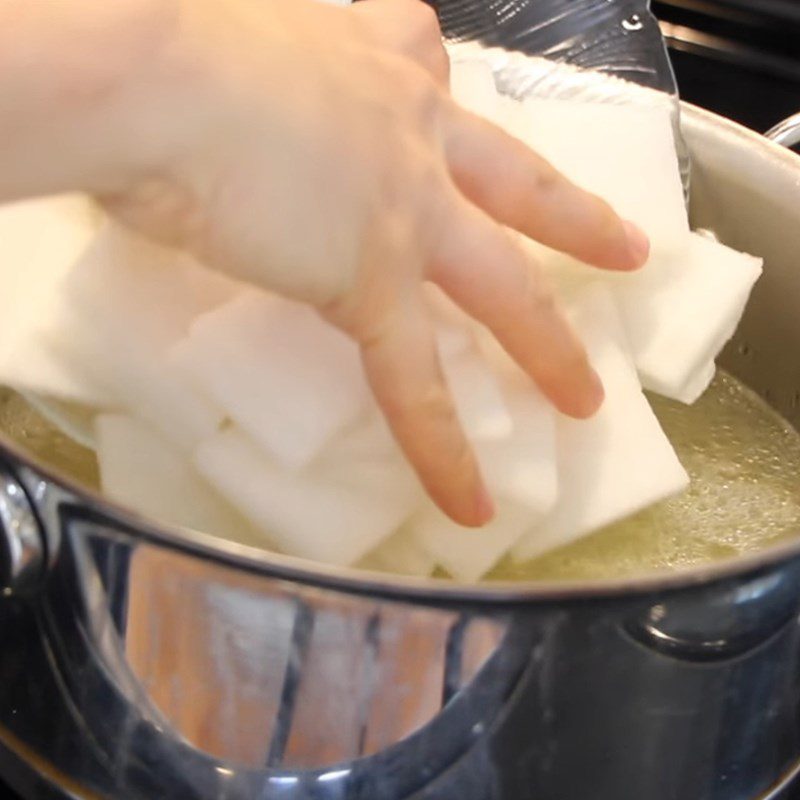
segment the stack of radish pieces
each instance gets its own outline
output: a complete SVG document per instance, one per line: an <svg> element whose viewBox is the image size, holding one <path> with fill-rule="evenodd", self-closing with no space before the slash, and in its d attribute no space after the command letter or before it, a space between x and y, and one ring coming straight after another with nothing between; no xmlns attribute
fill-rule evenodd
<svg viewBox="0 0 800 800"><path fill-rule="evenodd" d="M669 108L529 97L520 101L498 93L499 78L478 51L454 61L452 88L457 100L523 139L578 184L607 198L621 215L638 223L651 237L652 257L639 274L604 274L531 242L531 250L548 272L603 381L607 399L597 416L581 422L559 415L488 334L431 287L430 297L445 374L497 505L497 517L482 530L460 529L431 504L394 442L368 390L355 344L309 308L213 273L186 256L146 242L107 221L98 227L82 198L65 197L22 203L0 210L0 264L6 287L0 302L0 380L32 397L76 438L96 449L104 492L149 517L309 559L423 576L439 567L463 582L480 579L504 556L523 561L574 540L684 489L689 480L642 393L642 387L687 403L693 402L712 380L717 353L733 333L761 268L760 260L734 251L689 230Z"/></svg>

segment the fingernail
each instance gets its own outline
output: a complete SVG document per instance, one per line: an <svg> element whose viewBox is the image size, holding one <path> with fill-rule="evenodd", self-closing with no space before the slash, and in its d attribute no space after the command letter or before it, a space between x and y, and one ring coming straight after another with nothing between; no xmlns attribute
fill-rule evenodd
<svg viewBox="0 0 800 800"><path fill-rule="evenodd" d="M601 379L595 370L590 368L590 381L589 390L586 396L585 417L589 417L595 414L603 404L605 397L605 390Z"/></svg>
<svg viewBox="0 0 800 800"><path fill-rule="evenodd" d="M650 252L650 242L648 237L637 225L630 221L624 221L623 225L627 236L629 253L634 263L636 268L641 267L648 259Z"/></svg>
<svg viewBox="0 0 800 800"><path fill-rule="evenodd" d="M478 525L483 525L489 522L495 516L495 509L493 499L484 485L481 485L477 493L476 500L476 514Z"/></svg>

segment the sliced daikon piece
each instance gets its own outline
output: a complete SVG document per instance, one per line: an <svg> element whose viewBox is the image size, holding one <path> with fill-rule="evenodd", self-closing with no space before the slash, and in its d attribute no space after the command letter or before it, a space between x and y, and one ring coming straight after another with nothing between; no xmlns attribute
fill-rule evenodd
<svg viewBox="0 0 800 800"><path fill-rule="evenodd" d="M376 571L422 577L430 576L436 568L436 560L405 527L384 541L376 548L367 554L358 564L360 568Z"/></svg>
<svg viewBox="0 0 800 800"><path fill-rule="evenodd" d="M415 477L401 458L381 458L357 460L346 457L333 446L313 468L300 472L288 470L270 460L260 448L240 430L233 428L216 435L199 445L195 453L195 462L201 474L238 509L273 540L282 551L289 554L339 565L353 564L398 529L421 499L422 494Z"/></svg>
<svg viewBox="0 0 800 800"><path fill-rule="evenodd" d="M594 284L570 299L568 307L577 330L588 348L592 363L604 382L606 398L599 412L589 420L576 420L560 415L557 420L556 438L558 457L559 496L553 511L512 549L512 555L519 560L526 560L565 544L683 490L688 485L689 479L642 393L632 361L627 353L624 332L611 294L605 286Z"/></svg>
<svg viewBox="0 0 800 800"><path fill-rule="evenodd" d="M308 464L333 436L363 411L370 396L356 343L324 320L312 308L253 289L245 292L222 307L196 320L189 337L173 351L173 361L226 412L228 416L252 436L279 463L296 469Z"/></svg>
<svg viewBox="0 0 800 800"><path fill-rule="evenodd" d="M498 502L494 519L482 528L465 528L452 521L429 502L414 516L409 524L409 529L419 545L455 579L467 582L476 581L485 575L502 557L531 527L535 520L529 508L518 506L509 502Z"/></svg>
<svg viewBox="0 0 800 800"><path fill-rule="evenodd" d="M459 419L470 441L494 440L503 439L511 434L513 427L512 419L498 382L476 348L444 359L443 368L448 387L454 399Z"/></svg>
<svg viewBox="0 0 800 800"><path fill-rule="evenodd" d="M502 385L506 407L511 415L512 429L510 435L490 441L475 441L476 449L482 472L493 494L527 507L532 513L531 520L549 511L555 501L558 490L558 479L556 464L555 410L530 379L487 330L478 337L481 351Z"/></svg>
<svg viewBox="0 0 800 800"><path fill-rule="evenodd" d="M752 289L762 270L763 260L733 250L703 235L690 234L687 250L680 256L656 259L640 272L614 283L636 364L644 387L690 404L704 391L713 375L713 361L736 330Z"/></svg>
<svg viewBox="0 0 800 800"><path fill-rule="evenodd" d="M154 520L232 539L249 542L256 540L251 526L200 477L193 467L188 455L170 443L149 425L130 416L114 414L99 414L96 420L97 455L103 491L111 498ZM259 538L262 546L270 543L262 534Z"/></svg>
<svg viewBox="0 0 800 800"><path fill-rule="evenodd" d="M451 63L451 94L458 103L468 110L488 120L498 126L516 135L515 122L518 118L519 103L511 97L499 93L496 88L492 68L488 63L480 60L467 59L463 61L457 60Z"/></svg>
<svg viewBox="0 0 800 800"><path fill-rule="evenodd" d="M88 199L78 194L13 203L0 209L0 273L5 288L0 298L0 382L21 390L92 405L104 404L109 398L99 387L84 380L57 357L48 343L49 338L69 336L69 331L60 327L59 290L65 277L93 238L95 230Z"/></svg>
<svg viewBox="0 0 800 800"><path fill-rule="evenodd" d="M375 403L371 401L366 412L340 432L329 446L321 452L312 464L319 462L329 463L331 450L340 457L358 462L398 458L400 453L399 447L385 418Z"/></svg>
<svg viewBox="0 0 800 800"><path fill-rule="evenodd" d="M59 308L53 309L52 313L43 306L39 312L44 323L17 341L17 345L8 351L8 358L0 367L0 382L14 387L28 396L36 395L46 399L75 403L97 408L110 408L116 396L101 382L93 379L88 371L64 356L60 348L53 343L72 335L72 331L64 324Z"/></svg>
<svg viewBox="0 0 800 800"><path fill-rule="evenodd" d="M478 115L492 120L496 119L499 112L499 95L496 87L492 68L487 62L476 59L467 60L452 60L450 72L450 91L453 98L457 103L466 109Z"/></svg>
<svg viewBox="0 0 800 800"><path fill-rule="evenodd" d="M427 283L424 287L426 301L432 313L438 348L440 358L444 360L461 354L471 349L475 343L473 332L477 323L462 310L436 286Z"/></svg>
<svg viewBox="0 0 800 800"><path fill-rule="evenodd" d="M136 329L136 339L153 348L171 344L187 334L194 318L217 307L236 296L241 290L241 284L201 265L186 253L159 245L116 224L108 223L96 236L91 246L71 269L65 287L66 300L74 302L81 313L96 315L98 324L117 329L140 318L140 329ZM126 328L123 335L130 335L132 329ZM121 321L113 325L114 319L121 316Z"/></svg>
<svg viewBox="0 0 800 800"><path fill-rule="evenodd" d="M455 578L467 581L476 580L485 574L525 532L538 523L554 507L558 492L555 445L555 413L541 394L528 382L522 389L518 388L508 395L507 404L512 413L513 431L504 438L476 443L476 452L484 478L495 499L498 509L495 519L482 529L465 528L455 523L429 502L412 518L409 527L418 545L422 547Z"/></svg>
<svg viewBox="0 0 800 800"><path fill-rule="evenodd" d="M225 301L237 291L239 285L202 267L187 256L159 246L111 224L103 230L66 277L61 300L62 328L70 334L50 343L65 363L102 387L111 398L110 408L128 410L154 424L173 441L188 446L217 430L224 418L223 412L167 363L167 353L179 338L186 335L192 318Z"/></svg>
<svg viewBox="0 0 800 800"><path fill-rule="evenodd" d="M528 510L531 524L550 511L556 502L558 491L558 478L556 466L556 435L555 410L527 378L527 384L521 389L517 389L507 395L507 403L511 413L512 430L505 438L476 443L476 452L483 475L493 495Z"/></svg>
<svg viewBox="0 0 800 800"><path fill-rule="evenodd" d="M553 505L557 492L557 477L555 465L555 414L551 406L525 375L520 386L510 388L508 393L501 390L499 382L493 377L487 403L463 397L471 392L477 397L485 388L483 381L492 374L487 365L480 363L481 375L473 382L465 380L454 391L458 413L473 444L484 476L492 493L528 507L532 515L545 513ZM335 454L344 461L353 460L404 458L381 412L375 406L355 424L345 429L336 440ZM477 362L478 356L470 354Z"/></svg>
<svg viewBox="0 0 800 800"><path fill-rule="evenodd" d="M649 236L653 253L672 252L681 247L689 228L683 188L669 108L632 106L545 99L533 97L521 102L511 127L514 133L578 185L605 198L620 215L637 223Z"/></svg>
<svg viewBox="0 0 800 800"><path fill-rule="evenodd" d="M716 373L716 366L715 361L711 360L703 367L699 368L685 384L671 395L664 396L670 396L686 404L693 404L708 388L713 380Z"/></svg>

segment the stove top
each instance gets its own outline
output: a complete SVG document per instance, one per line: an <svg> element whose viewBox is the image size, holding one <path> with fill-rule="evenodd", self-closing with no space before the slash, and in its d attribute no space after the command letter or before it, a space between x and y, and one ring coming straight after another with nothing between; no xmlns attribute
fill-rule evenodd
<svg viewBox="0 0 800 800"><path fill-rule="evenodd" d="M793 0L655 0L652 5L668 43L682 98L762 132L800 110L800 37L800 4Z"/></svg>

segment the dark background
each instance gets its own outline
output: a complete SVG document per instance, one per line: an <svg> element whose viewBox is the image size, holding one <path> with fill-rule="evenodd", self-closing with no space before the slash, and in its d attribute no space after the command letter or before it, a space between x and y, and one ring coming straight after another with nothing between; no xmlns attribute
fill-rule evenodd
<svg viewBox="0 0 800 800"><path fill-rule="evenodd" d="M673 63L683 99L710 109L762 132L800 110L800 0L670 0L666 2L653 1L652 6L669 44Z"/></svg>

